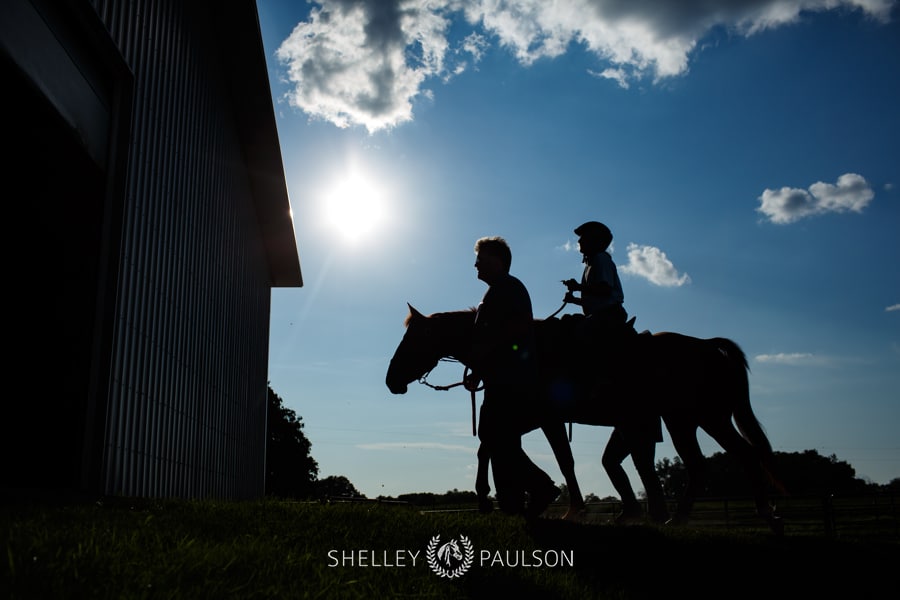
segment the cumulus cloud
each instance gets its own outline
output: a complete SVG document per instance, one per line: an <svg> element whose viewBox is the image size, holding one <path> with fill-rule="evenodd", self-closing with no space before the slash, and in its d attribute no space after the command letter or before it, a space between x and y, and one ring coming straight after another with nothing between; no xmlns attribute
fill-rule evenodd
<svg viewBox="0 0 900 600"><path fill-rule="evenodd" d="M807 217L832 212L840 213L850 211L860 213L874 197L874 193L869 183L860 175L853 173L847 173L838 178L836 185L819 182L812 184L808 190L786 187L775 190L767 188L758 199L760 203L758 210L772 222L778 224L788 224Z"/></svg>
<svg viewBox="0 0 900 600"><path fill-rule="evenodd" d="M422 84L430 77L446 73L445 60L448 53L447 29L451 23L442 10L433 10L427 2L404 2L381 0L325 0L310 12L308 21L301 22L278 48L276 55L287 67L287 76L293 87L288 96L289 101L312 116L330 121L339 127L363 124L370 132L391 127L412 119L412 100L423 93ZM478 48L477 40L469 39L464 47Z"/></svg>
<svg viewBox="0 0 900 600"><path fill-rule="evenodd" d="M620 268L620 272L642 277L656 285L666 287L679 287L691 282L687 273L680 273L665 253L658 248L651 246L630 243L627 248L628 258L628 264Z"/></svg>
<svg viewBox="0 0 900 600"><path fill-rule="evenodd" d="M650 77L653 81L686 73L690 55L702 37L719 26L746 36L796 21L805 12L854 8L876 20L887 21L895 0L741 0L721 4L704 0L559 0L551 3L544 0L318 0L306 21L299 23L277 51L277 56L286 66L292 89L288 95L289 102L315 118L325 119L340 127L361 125L372 131L389 128L413 119L413 100L431 94L425 86L433 79L445 81L477 63L489 48L489 40L513 54L524 67L538 60L561 56L575 44L598 58L598 69L591 72L627 88L632 80ZM451 39L451 23L464 29L460 40Z"/></svg>

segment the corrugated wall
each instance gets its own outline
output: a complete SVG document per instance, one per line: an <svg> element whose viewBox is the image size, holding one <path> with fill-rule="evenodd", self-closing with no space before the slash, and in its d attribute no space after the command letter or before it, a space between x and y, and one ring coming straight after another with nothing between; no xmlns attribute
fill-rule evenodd
<svg viewBox="0 0 900 600"><path fill-rule="evenodd" d="M111 382L108 406L103 474L105 493L140 496L251 498L263 495L270 280L246 169L211 24L198 3L176 0L92 1L135 76L134 103Z"/></svg>

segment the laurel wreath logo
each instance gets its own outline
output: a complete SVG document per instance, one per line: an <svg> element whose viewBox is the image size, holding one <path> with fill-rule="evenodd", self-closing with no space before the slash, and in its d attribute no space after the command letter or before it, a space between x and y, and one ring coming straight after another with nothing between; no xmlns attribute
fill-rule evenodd
<svg viewBox="0 0 900 600"><path fill-rule="evenodd" d="M455 539L440 545L440 535L435 535L430 541L426 549L426 558L430 567L437 575L452 579L462 575L471 567L474 557L474 551L471 541L465 536L460 536L460 543L464 549L464 553L460 552ZM454 559L460 562L453 568Z"/></svg>

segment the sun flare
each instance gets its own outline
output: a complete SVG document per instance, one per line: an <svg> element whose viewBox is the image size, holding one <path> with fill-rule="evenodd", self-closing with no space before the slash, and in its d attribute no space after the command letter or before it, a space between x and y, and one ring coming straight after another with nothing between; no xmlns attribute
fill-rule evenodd
<svg viewBox="0 0 900 600"><path fill-rule="evenodd" d="M373 180L360 172L353 172L337 180L323 197L323 207L325 222L339 233L344 240L350 243L356 243L369 238L383 226L386 211L384 190Z"/></svg>

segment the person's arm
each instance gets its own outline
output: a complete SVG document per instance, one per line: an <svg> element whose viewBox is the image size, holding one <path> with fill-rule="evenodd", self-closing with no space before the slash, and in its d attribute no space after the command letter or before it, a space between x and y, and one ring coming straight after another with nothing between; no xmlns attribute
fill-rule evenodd
<svg viewBox="0 0 900 600"><path fill-rule="evenodd" d="M584 284L582 284L573 279L570 279L563 282L569 290L564 298L565 301L579 306L583 305L583 299L585 295L605 298L611 295L612 290L612 286L607 282L603 280L589 281ZM574 295L574 292L581 292L581 298Z"/></svg>
<svg viewBox="0 0 900 600"><path fill-rule="evenodd" d="M584 285L580 285L580 289L582 293L583 298L585 294L602 298L606 298L610 296L612 292L612 287L606 280L598 280L596 281L589 281Z"/></svg>

